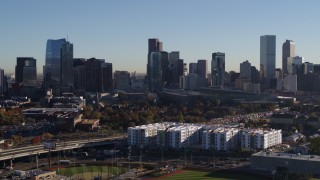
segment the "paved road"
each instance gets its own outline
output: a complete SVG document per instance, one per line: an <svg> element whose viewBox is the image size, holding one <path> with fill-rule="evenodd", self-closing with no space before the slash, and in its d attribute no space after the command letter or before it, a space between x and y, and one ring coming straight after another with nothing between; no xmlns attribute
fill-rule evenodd
<svg viewBox="0 0 320 180"><path fill-rule="evenodd" d="M75 140L62 142L58 142L56 146L56 149L51 151L57 151L66 150L77 149L83 147L94 146L98 144L107 144L111 142L109 141L122 139L126 136L115 136L117 137L100 138L81 140ZM42 145L29 146L16 148L5 150L0 153L0 161L4 160L13 159L18 157L22 157L27 156L39 154L48 153L48 150L44 150L44 146L41 144Z"/></svg>

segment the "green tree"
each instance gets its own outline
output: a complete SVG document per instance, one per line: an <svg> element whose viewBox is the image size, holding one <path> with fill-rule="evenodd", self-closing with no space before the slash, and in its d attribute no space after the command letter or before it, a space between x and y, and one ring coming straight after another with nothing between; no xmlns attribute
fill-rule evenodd
<svg viewBox="0 0 320 180"><path fill-rule="evenodd" d="M310 139L310 143L309 147L312 153L319 155L320 153L320 137L315 137L317 138Z"/></svg>

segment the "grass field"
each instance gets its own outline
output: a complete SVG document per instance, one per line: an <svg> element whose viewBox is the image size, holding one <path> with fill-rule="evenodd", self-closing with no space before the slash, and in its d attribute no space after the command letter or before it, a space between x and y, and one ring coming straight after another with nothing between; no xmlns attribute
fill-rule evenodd
<svg viewBox="0 0 320 180"><path fill-rule="evenodd" d="M191 180L195 179L206 180L266 180L269 178L259 177L261 176L250 175L237 173L221 172L213 172L193 171L188 171L188 170L180 173L174 174L171 177L170 175L168 176L160 177L160 179L179 180Z"/></svg>
<svg viewBox="0 0 320 180"><path fill-rule="evenodd" d="M118 174L122 173L126 171L126 169L117 167L111 167L110 165L108 169L108 166L85 166L81 167L81 166L79 167L75 167L61 168L58 170L56 170L58 174L70 177L71 176L82 174L86 174L88 175L92 174L93 176L100 173L105 174Z"/></svg>

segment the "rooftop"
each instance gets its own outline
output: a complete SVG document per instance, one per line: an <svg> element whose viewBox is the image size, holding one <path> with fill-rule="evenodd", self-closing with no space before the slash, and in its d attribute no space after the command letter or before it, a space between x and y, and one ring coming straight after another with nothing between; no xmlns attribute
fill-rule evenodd
<svg viewBox="0 0 320 180"><path fill-rule="evenodd" d="M303 160L316 161L320 162L320 156L312 155L302 155L298 153L299 154L283 153L266 152L264 152L262 151L252 155L253 156L271 157L275 158L288 159Z"/></svg>

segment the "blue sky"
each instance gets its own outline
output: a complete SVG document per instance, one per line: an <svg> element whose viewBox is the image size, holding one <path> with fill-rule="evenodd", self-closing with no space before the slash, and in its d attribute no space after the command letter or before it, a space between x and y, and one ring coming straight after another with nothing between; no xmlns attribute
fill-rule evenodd
<svg viewBox="0 0 320 180"><path fill-rule="evenodd" d="M44 64L46 39L69 38L70 42L74 44L74 57L88 58L93 57L106 59L106 61L113 63L114 70L124 70L142 72L146 72L147 52L147 38L158 38L163 42L165 51L180 51L180 57L188 63L194 62L198 59L206 59L211 61L211 53L219 51L226 53L226 70L239 70L239 64L247 59L254 65L259 67L259 36L269 34L277 35L277 59L276 66L281 67L282 44L287 38L296 41L296 55L304 56L306 61L320 63L319 47L320 43L320 26L319 22L320 12L320 1L276 0L261 1L255 0L191 0L164 0L160 1L150 0L97 0L93 1L75 0L56 0L52 1L34 0L27 1L9 0L2 0L0 6L0 66L7 72L14 72L17 56L28 56L37 58L38 73L42 73L42 68Z"/></svg>

